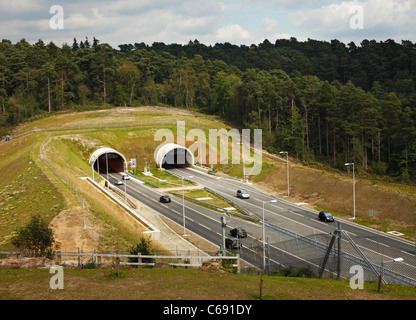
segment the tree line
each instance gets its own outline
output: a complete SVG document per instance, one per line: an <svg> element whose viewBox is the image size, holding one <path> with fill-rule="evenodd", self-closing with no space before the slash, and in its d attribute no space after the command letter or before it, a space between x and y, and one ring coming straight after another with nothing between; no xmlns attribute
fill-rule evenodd
<svg viewBox="0 0 416 320"><path fill-rule="evenodd" d="M354 162L359 171L392 176L404 180L416 180L416 46L408 40L398 44L392 40L381 42L365 40L358 46L351 42L347 45L335 40L328 42L311 40L300 42L295 39L277 40L274 45L267 40L258 45L239 46L226 43L207 46L195 40L185 45L156 43L149 46L141 43L119 45L117 49L94 38L91 43L87 38L79 42L75 38L72 45L56 46L53 42L45 43L41 40L31 45L23 39L14 44L7 40L0 42L0 136L4 136L9 128L37 115L72 108L77 109L106 106L168 105L195 109L201 112L218 115L243 127L263 129L263 145L271 152L285 151L305 162L324 162L337 168L345 168L344 162Z"/></svg>

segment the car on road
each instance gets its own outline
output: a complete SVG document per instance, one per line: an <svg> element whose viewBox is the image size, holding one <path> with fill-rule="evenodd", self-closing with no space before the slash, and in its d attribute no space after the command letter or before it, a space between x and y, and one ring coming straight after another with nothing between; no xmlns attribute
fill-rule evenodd
<svg viewBox="0 0 416 320"><path fill-rule="evenodd" d="M169 195L164 195L160 197L160 202L165 203L170 203L171 201L171 199Z"/></svg>
<svg viewBox="0 0 416 320"><path fill-rule="evenodd" d="M238 190L237 191L237 197L244 199L249 199L249 197L250 197L248 192L246 190L240 189Z"/></svg>
<svg viewBox="0 0 416 320"><path fill-rule="evenodd" d="M128 174L124 173L122 175L122 180L130 180L130 176Z"/></svg>
<svg viewBox="0 0 416 320"><path fill-rule="evenodd" d="M226 238L225 240L225 244L226 248L233 250L237 249L242 248L241 240L235 237L231 237L233 238Z"/></svg>
<svg viewBox="0 0 416 320"><path fill-rule="evenodd" d="M115 179L115 184L118 185L123 185L123 181L119 179L117 179L116 181Z"/></svg>
<svg viewBox="0 0 416 320"><path fill-rule="evenodd" d="M235 228L231 230L230 231L230 235L232 235L234 237L243 238L247 237L247 233L245 229L240 227L236 228Z"/></svg>
<svg viewBox="0 0 416 320"><path fill-rule="evenodd" d="M319 212L318 216L319 220L321 220L325 222L333 222L334 220L334 219L331 213L326 211L322 211L320 212Z"/></svg>

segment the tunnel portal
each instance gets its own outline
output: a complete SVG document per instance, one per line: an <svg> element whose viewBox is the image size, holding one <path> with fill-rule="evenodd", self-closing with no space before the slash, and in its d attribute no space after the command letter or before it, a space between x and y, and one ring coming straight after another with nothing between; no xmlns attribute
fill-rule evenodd
<svg viewBox="0 0 416 320"><path fill-rule="evenodd" d="M101 173L99 174L110 172L108 173L117 172L124 172L127 162L126 158L122 154L115 150L111 148L104 147L100 147L91 155L89 163L93 168L96 172Z"/></svg>
<svg viewBox="0 0 416 320"><path fill-rule="evenodd" d="M172 143L168 143L161 146L156 150L155 155L155 160L158 167L166 169L172 168L183 167L190 167L194 165L195 161L193 153L187 148L177 144Z"/></svg>

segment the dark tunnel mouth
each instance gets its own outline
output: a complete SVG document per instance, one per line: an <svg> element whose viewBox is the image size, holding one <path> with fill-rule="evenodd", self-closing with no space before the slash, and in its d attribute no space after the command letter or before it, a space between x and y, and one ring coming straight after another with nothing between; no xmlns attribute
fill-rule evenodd
<svg viewBox="0 0 416 320"><path fill-rule="evenodd" d="M113 173L124 172L125 170L125 162L123 158L123 157L116 153L110 152L106 152L108 153L104 153L98 157L95 161L93 166L95 171L99 173L100 174L107 173L107 160L108 162L108 173Z"/></svg>
<svg viewBox="0 0 416 320"><path fill-rule="evenodd" d="M163 158L161 167L165 169L178 168L183 168L192 167L193 165L192 160L193 158L191 152L184 148L176 148L172 150L171 150L165 154Z"/></svg>

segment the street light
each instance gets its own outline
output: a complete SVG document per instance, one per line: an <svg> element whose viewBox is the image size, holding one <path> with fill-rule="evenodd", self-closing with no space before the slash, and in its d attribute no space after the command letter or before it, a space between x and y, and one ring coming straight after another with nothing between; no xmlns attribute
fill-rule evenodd
<svg viewBox="0 0 416 320"><path fill-rule="evenodd" d="M126 175L127 175L127 164L128 163L124 162L125 167L124 172L125 175L122 176L123 178L124 176L124 188L125 204L127 201L126 189L127 179L125 179L125 176Z"/></svg>
<svg viewBox="0 0 416 320"><path fill-rule="evenodd" d="M202 141L198 141L195 143L198 143L200 147L199 146L198 152L200 165L201 169L203 167L202 164L202 152L203 154L202 149Z"/></svg>
<svg viewBox="0 0 416 320"><path fill-rule="evenodd" d="M345 166L352 166L353 168L353 212L354 210L353 218L351 219L355 219L356 215L355 217L355 172L354 163L345 163Z"/></svg>
<svg viewBox="0 0 416 320"><path fill-rule="evenodd" d="M286 154L287 160L287 185L288 193L288 197L290 196L289 185L289 167L288 156L288 152L286 151L282 151L278 153L282 154Z"/></svg>
<svg viewBox="0 0 416 320"><path fill-rule="evenodd" d="M185 210L184 193L184 178L185 177L181 176L182 182L182 196L183 204L182 202L183 206L183 224L184 232L183 236L189 236L187 233L186 235L185 219L186 219L185 214ZM194 176L189 176L189 178L191 178Z"/></svg>
<svg viewBox="0 0 416 320"><path fill-rule="evenodd" d="M404 260L403 258L399 257L391 260L383 261L381 262L382 270L381 268L381 273L378 278L378 292L380 292L381 286L382 278L384 274L384 263L393 262L403 262Z"/></svg>
<svg viewBox="0 0 416 320"><path fill-rule="evenodd" d="M242 156L243 162L242 160L243 166L243 178L246 183L248 183L247 179L246 178L245 169L244 158L245 160L244 153L244 142L240 142L242 143L237 143L237 144L242 146Z"/></svg>
<svg viewBox="0 0 416 320"><path fill-rule="evenodd" d="M274 203L278 201L275 199L271 199L273 200L263 201L262 203L263 211L262 209L263 215L263 265L265 270L265 264L266 266L265 259L265 255L266 251L265 246L265 212L264 207L265 203Z"/></svg>

